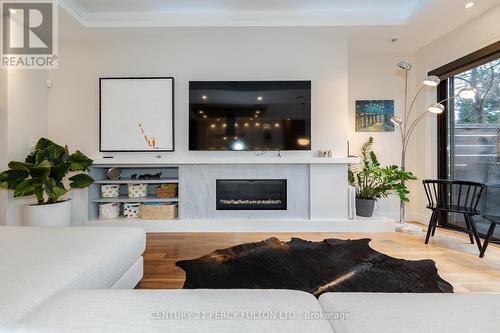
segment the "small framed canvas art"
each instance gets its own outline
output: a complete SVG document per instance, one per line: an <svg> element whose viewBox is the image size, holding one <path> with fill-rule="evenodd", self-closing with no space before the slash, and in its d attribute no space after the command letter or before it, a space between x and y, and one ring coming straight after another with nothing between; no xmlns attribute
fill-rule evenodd
<svg viewBox="0 0 500 333"><path fill-rule="evenodd" d="M390 120L394 115L394 100L357 100L355 103L355 126L356 132L394 132L394 125Z"/></svg>

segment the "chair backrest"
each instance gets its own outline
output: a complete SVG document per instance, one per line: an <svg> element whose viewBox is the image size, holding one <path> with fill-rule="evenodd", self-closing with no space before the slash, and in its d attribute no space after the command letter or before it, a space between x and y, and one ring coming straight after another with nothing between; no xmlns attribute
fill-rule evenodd
<svg viewBox="0 0 500 333"><path fill-rule="evenodd" d="M466 181L444 180L423 180L424 189L428 200L429 206L446 209L449 209L459 207L464 210L476 211L485 185L480 183Z"/></svg>

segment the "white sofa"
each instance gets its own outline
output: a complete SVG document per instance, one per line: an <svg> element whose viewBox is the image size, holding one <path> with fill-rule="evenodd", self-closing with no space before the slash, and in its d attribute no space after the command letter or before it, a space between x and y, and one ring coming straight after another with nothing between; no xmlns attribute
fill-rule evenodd
<svg viewBox="0 0 500 333"><path fill-rule="evenodd" d="M321 333L332 333L332 328L327 320L308 320L300 317L303 312L319 313L323 310L315 297L307 293L289 290L236 290L77 290L66 292L53 298L43 306L34 311L25 318L15 332L32 333L49 333L146 332L164 332L187 333L209 332L218 333L248 332L261 333L267 332L300 333L310 332ZM297 318L291 317L297 313Z"/></svg>
<svg viewBox="0 0 500 333"><path fill-rule="evenodd" d="M317 300L312 295L299 291L279 290L199 290L71 290L56 296L24 318L12 332L19 333L65 333L130 332L227 333L231 332L248 333L270 332L275 333L345 333L349 332L360 333L415 333L426 332L495 333L500 332L500 295L478 294L380 294L358 293L326 293Z"/></svg>
<svg viewBox="0 0 500 333"><path fill-rule="evenodd" d="M145 234L142 228L94 228L78 227L56 228L18 227L0 227L0 328L15 322L59 292L70 289L93 288L134 288L143 276L143 262L142 255L145 249Z"/></svg>

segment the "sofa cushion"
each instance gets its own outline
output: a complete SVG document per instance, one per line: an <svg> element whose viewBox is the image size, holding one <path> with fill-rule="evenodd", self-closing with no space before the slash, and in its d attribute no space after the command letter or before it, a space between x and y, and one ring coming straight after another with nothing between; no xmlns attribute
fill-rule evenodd
<svg viewBox="0 0 500 333"><path fill-rule="evenodd" d="M17 320L58 292L73 288L109 288L133 265L145 250L145 234L142 228L73 227L59 228L18 227L0 227L0 327Z"/></svg>
<svg viewBox="0 0 500 333"><path fill-rule="evenodd" d="M171 332L182 333L211 332L284 332L288 333L321 332L333 333L328 320L305 319L306 313L319 314L322 310L317 299L308 293L286 290L199 290L72 290L56 296L25 317L17 332L42 332L63 333L80 332L84 333L99 332Z"/></svg>
<svg viewBox="0 0 500 333"><path fill-rule="evenodd" d="M458 332L462 333L483 332L500 332L500 294L398 294L354 293L326 293L321 296L319 300L326 314L331 317L331 323L336 333L351 332L392 333L415 332Z"/></svg>

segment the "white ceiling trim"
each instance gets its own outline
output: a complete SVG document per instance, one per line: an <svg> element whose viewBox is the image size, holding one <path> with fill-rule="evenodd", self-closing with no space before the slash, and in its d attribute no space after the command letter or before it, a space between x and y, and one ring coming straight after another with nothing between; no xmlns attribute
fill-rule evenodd
<svg viewBox="0 0 500 333"><path fill-rule="evenodd" d="M377 10L364 10L306 11L262 11L200 12L99 12L89 13L84 11L72 0L60 0L60 5L81 23L84 27L197 27L250 26L362 26L385 25L403 25L407 23L409 18L429 0L417 1L413 7L402 13L400 8Z"/></svg>
<svg viewBox="0 0 500 333"><path fill-rule="evenodd" d="M85 26L86 22L83 16L83 9L81 8L77 5L71 0L59 0L59 6L65 10L71 15L80 23Z"/></svg>

